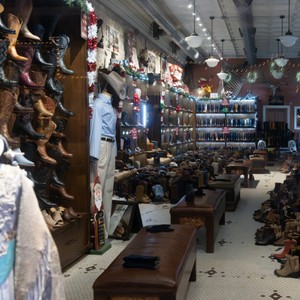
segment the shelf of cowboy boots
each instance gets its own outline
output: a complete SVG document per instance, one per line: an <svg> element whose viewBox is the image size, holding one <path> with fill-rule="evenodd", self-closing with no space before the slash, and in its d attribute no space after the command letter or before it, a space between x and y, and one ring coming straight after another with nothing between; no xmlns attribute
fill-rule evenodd
<svg viewBox="0 0 300 300"><path fill-rule="evenodd" d="M256 100L254 99L249 100L251 99L234 100L232 99L228 100L228 104L224 105L222 104L224 100L220 99L216 99L218 100L200 100L196 102L196 113L208 113L212 112L217 113L215 112L222 113L222 108L227 108L228 112L233 113L255 113L256 111Z"/></svg>
<svg viewBox="0 0 300 300"><path fill-rule="evenodd" d="M224 147L226 146L228 148L245 148L249 149L250 148L255 149L256 147L255 142L229 142L221 141L217 142L211 141L204 141L198 142L197 140L196 145L196 147L199 149L204 148L206 149L207 147L214 148Z"/></svg>

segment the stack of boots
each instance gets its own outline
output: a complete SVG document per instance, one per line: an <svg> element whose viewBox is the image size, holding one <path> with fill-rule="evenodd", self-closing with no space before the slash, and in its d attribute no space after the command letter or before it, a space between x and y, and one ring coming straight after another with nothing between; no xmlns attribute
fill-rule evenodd
<svg viewBox="0 0 300 300"><path fill-rule="evenodd" d="M63 60L70 43L70 38L67 36L63 34L59 36L58 53L58 65L60 69L60 72L67 75L71 75L74 74L74 71L69 69L65 66L64 60Z"/></svg>
<svg viewBox="0 0 300 300"><path fill-rule="evenodd" d="M294 246L297 244L297 241L293 239L288 239L284 241L284 248L282 252L281 253L277 253L271 254L271 258L272 257L276 259L282 259L286 257L286 255L288 255L293 247Z"/></svg>
<svg viewBox="0 0 300 300"><path fill-rule="evenodd" d="M33 113L34 111L35 110L31 107L26 107L22 105L21 104L18 100L15 103L13 111L14 113L19 114Z"/></svg>
<svg viewBox="0 0 300 300"><path fill-rule="evenodd" d="M7 19L7 23L9 28L13 29L15 32L15 34L7 34L6 37L9 41L9 46L7 52L10 57L14 60L19 61L27 61L27 58L18 54L16 50L16 45L20 29L23 22L16 16L10 13L9 12Z"/></svg>
<svg viewBox="0 0 300 300"><path fill-rule="evenodd" d="M14 94L8 91L1 89L0 92L0 133L7 141L10 145L17 145L18 141L12 138L9 133L8 126L14 107L16 100Z"/></svg>
<svg viewBox="0 0 300 300"><path fill-rule="evenodd" d="M40 89L43 87L38 85L31 79L30 72L30 70L34 53L35 51L34 47L30 45L26 45L19 48L19 53L23 55L23 56L27 58L27 61L20 63L20 76L19 81L21 85L23 85L28 88L33 89Z"/></svg>
<svg viewBox="0 0 300 300"><path fill-rule="evenodd" d="M10 34L14 34L16 33L15 30L9 28L4 24L1 17L2 12L3 14L4 8L2 3L0 3L0 33L5 34L3 35Z"/></svg>
<svg viewBox="0 0 300 300"><path fill-rule="evenodd" d="M14 80L10 80L7 78L3 67L5 63L7 56L8 47L9 41L7 40L2 40L1 38L0 43L0 86L6 86L10 87L17 86L18 84L18 82Z"/></svg>
<svg viewBox="0 0 300 300"><path fill-rule="evenodd" d="M299 257L300 256L295 255L295 256L290 255L286 255L286 260L282 269L277 269L273 272L279 277L285 277L296 278L300 277Z"/></svg>
<svg viewBox="0 0 300 300"><path fill-rule="evenodd" d="M15 3L15 9L17 13L17 14L23 21L20 30L24 38L31 39L31 40L40 41L40 38L30 32L27 26L29 19L30 18L33 6L32 4L32 0L16 0Z"/></svg>
<svg viewBox="0 0 300 300"><path fill-rule="evenodd" d="M37 150L40 156L40 159L45 162L52 165L56 165L57 163L57 161L48 155L46 149L46 144L48 143L49 139L56 127L56 124L52 121L51 120L47 122L49 123L39 127L37 129L38 132L42 132L44 134L45 138L37 140L36 143L38 147L37 146Z"/></svg>

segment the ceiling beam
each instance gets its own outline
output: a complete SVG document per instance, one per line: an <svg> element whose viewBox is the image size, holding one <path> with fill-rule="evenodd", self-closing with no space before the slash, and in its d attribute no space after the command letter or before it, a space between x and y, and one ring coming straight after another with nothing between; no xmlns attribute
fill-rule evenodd
<svg viewBox="0 0 300 300"><path fill-rule="evenodd" d="M239 20L241 37L242 37L244 45L244 49L247 59L249 65L253 65L256 63L257 55L256 57L257 50L255 44L255 34L256 30L254 26L253 25L253 16L251 4L252 4L252 0L233 0L234 4L235 4L237 13Z"/></svg>
<svg viewBox="0 0 300 300"><path fill-rule="evenodd" d="M166 15L163 15L161 10L153 0L136 0L136 3L148 13L159 25L168 35L173 41L175 43L180 47L185 54L195 61L199 61L203 59L202 55L195 49L189 46L185 40L183 34L176 30L176 25L171 22Z"/></svg>

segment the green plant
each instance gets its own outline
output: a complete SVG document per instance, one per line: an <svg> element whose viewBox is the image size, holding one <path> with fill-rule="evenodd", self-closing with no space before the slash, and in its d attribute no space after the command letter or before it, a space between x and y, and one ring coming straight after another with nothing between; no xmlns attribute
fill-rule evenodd
<svg viewBox="0 0 300 300"><path fill-rule="evenodd" d="M86 0L64 0L67 5L73 7L75 6L80 8L82 11L87 12L87 5Z"/></svg>

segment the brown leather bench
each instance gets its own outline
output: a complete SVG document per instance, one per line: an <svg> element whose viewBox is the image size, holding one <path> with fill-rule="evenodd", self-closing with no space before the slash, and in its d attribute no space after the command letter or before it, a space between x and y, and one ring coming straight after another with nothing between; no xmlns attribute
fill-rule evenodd
<svg viewBox="0 0 300 300"><path fill-rule="evenodd" d="M184 197L173 207L170 209L171 219L171 224L188 224L192 225L197 228L206 227L206 252L210 253L214 253L214 243L216 236L218 232L219 226L225 224L225 203L226 191L221 189L215 190L204 190L205 195L201 196L196 196L193 202L186 202Z"/></svg>
<svg viewBox="0 0 300 300"><path fill-rule="evenodd" d="M177 300L185 299L189 281L196 281L196 265L197 245L196 230L193 226L183 225L170 225L175 231L169 232L150 233L143 227L139 232L121 253L115 259L109 266L96 280L93 285L94 295L94 300L132 300L136 299L159 300ZM123 258L131 254L151 256L160 256L160 265L158 269L153 270L138 268L127 268L123 267Z"/></svg>

